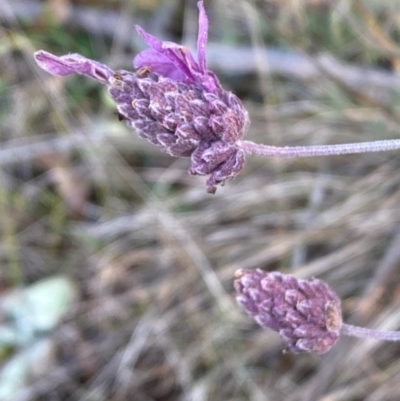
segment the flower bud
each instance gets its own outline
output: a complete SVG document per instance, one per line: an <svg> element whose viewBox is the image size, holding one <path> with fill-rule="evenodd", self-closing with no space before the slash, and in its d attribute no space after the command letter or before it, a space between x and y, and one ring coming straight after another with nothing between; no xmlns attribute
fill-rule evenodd
<svg viewBox="0 0 400 401"><path fill-rule="evenodd" d="M326 353L338 340L342 323L341 306L340 299L326 283L318 279L303 280L297 279L293 276L275 272L266 272L259 269L241 269L236 272L234 285L238 294L236 300L255 321L262 326L278 332L286 344L287 350L297 353L302 352L314 352L320 354Z"/></svg>

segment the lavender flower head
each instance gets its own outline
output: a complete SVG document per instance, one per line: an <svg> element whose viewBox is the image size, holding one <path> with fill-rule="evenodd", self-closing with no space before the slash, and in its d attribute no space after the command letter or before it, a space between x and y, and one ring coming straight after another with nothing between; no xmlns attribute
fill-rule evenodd
<svg viewBox="0 0 400 401"><path fill-rule="evenodd" d="M333 290L324 282L318 279L304 280L296 279L295 277L277 272L266 272L259 269L255 270L243 270L237 270L234 285L237 292L237 301L246 311L252 317L262 326L277 331L286 343L288 350L296 353L301 352L314 352L320 354L326 353L335 344L339 337L342 325L341 304L340 300Z"/></svg>
<svg viewBox="0 0 400 401"><path fill-rule="evenodd" d="M206 185L208 192L214 193L218 184L222 185L237 175L243 167L246 153L268 157L301 157L364 153L400 149L400 139L385 140L359 143L309 146L289 146L279 147L255 143L251 141L243 140L250 123L248 114L238 98L233 94L224 90L215 74L207 69L205 55L205 45L207 40L208 22L202 1L199 1L199 29L197 47L197 61L186 47L174 43L161 41L137 26L136 29L151 48L136 55L134 62L135 72L122 70L115 71L96 61L88 59L78 54L70 54L59 57L42 50L35 53L35 58L40 67L53 75L64 76L75 74L81 74L94 79L107 86L109 93L116 103L120 118L136 131L139 136L146 139L171 155L178 157L191 157L190 173L197 175L209 175Z"/></svg>
<svg viewBox="0 0 400 401"><path fill-rule="evenodd" d="M238 142L245 134L249 125L248 114L237 97L233 94L224 90L215 74L206 68L205 45L207 40L208 22L202 0L198 4L199 12L199 29L197 47L197 62L187 48L171 42L163 42L146 32L139 25L135 28L151 48L136 55L134 63L137 72L123 71L115 71L100 63L77 54L72 54L59 57L44 51L35 52L35 58L40 67L54 75L64 76L72 74L82 74L94 79L107 86L111 96L116 103L120 117L141 136L173 156L191 158L190 174L210 175L207 184L207 191L213 194L216 190L216 185L221 184L237 175L244 165L244 151L238 146Z"/></svg>

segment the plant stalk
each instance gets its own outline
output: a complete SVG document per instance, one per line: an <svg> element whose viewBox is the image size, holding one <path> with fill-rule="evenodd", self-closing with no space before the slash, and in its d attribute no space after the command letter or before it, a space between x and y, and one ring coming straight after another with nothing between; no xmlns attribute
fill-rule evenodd
<svg viewBox="0 0 400 401"><path fill-rule="evenodd" d="M247 153L254 155L277 157L300 157L321 156L350 154L355 154L369 152L389 151L390 150L400 149L400 139L396 139L392 140L387 140L368 142L328 145L306 146L290 146L280 147L258 144L251 141L239 141L238 143L239 147Z"/></svg>
<svg viewBox="0 0 400 401"><path fill-rule="evenodd" d="M371 329L366 328L347 324L343 324L341 329L341 333L345 335L354 337L363 338L371 338L379 340L392 341L400 341L400 331L383 331Z"/></svg>

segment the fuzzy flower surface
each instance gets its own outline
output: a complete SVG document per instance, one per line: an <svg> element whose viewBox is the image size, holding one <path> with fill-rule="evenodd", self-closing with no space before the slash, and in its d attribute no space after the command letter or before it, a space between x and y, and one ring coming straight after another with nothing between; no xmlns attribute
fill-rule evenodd
<svg viewBox="0 0 400 401"><path fill-rule="evenodd" d="M207 191L214 194L217 185L223 184L237 175L243 167L245 151L238 146L249 126L248 114L238 98L233 94L224 90L215 74L207 69L205 52L208 30L208 22L202 0L198 4L199 12L199 29L197 47L197 61L186 47L174 43L161 41L137 26L136 29L150 47L136 56L133 63L136 71L115 71L96 61L88 59L78 54L70 54L59 57L44 51L35 52L35 58L39 66L53 75L64 76L74 74L81 74L94 79L107 86L110 95L115 102L121 119L134 129L139 136L158 146L164 151L173 156L191 158L190 174L208 176Z"/></svg>
<svg viewBox="0 0 400 401"><path fill-rule="evenodd" d="M341 304L340 299L332 289L324 282L318 279L303 280L297 279L293 276L276 272L268 272L258 269L242 269L237 271L234 286L237 292L236 300L255 321L262 326L278 332L286 344L287 350L295 353L304 352L312 352L320 354L326 353L338 340L342 326Z"/></svg>

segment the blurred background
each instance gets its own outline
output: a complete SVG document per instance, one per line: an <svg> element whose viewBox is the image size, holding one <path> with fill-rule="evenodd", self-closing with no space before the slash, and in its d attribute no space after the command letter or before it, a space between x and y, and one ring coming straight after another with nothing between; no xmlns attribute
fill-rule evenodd
<svg viewBox="0 0 400 401"><path fill-rule="evenodd" d="M0 0L0 401L69 400L201 401L205 400L254 401L394 401L400 399L400 345L375 341L342 339L326 356L282 354L283 345L276 333L259 328L236 306L232 284L237 268L277 270L304 278L316 276L325 280L342 296L345 321L386 330L400 329L400 152L282 160L248 157L245 170L214 195L206 194L204 177L188 176L189 159L174 159L136 136L117 117L115 107L100 84L82 77L56 78L39 69L32 58L35 50L43 49L60 55L75 51L117 69L132 69L132 57L146 46L133 29L136 23L158 37L193 47L196 42L198 13L195 0ZM235 0L209 0L204 2L210 21L208 63L228 89L242 98L252 118L248 139L277 146L346 143L396 138L400 137L400 3L375 0Z"/></svg>

